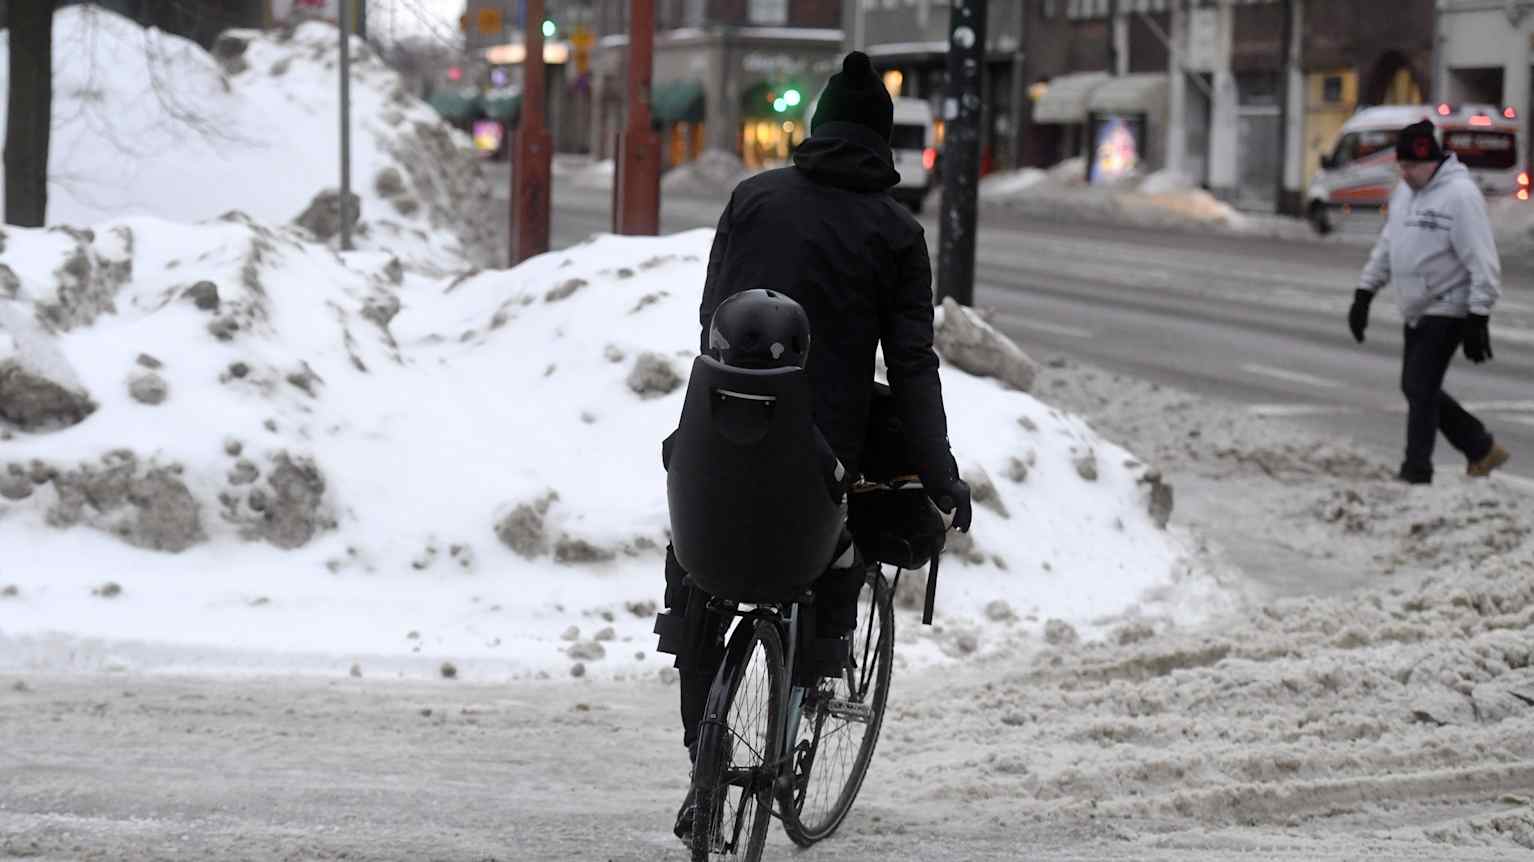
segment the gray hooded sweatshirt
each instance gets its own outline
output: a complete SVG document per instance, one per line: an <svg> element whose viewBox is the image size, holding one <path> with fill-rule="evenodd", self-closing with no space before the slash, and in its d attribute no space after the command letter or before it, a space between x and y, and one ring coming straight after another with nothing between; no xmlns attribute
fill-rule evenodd
<svg viewBox="0 0 1534 862"><path fill-rule="evenodd" d="M1483 196L1460 161L1451 153L1423 190L1414 192L1404 181L1398 184L1390 199L1387 222L1362 273L1359 288L1372 293L1393 282L1400 311L1407 324L1413 327L1425 315L1464 317L1469 313L1486 315L1500 296L1500 264Z"/></svg>

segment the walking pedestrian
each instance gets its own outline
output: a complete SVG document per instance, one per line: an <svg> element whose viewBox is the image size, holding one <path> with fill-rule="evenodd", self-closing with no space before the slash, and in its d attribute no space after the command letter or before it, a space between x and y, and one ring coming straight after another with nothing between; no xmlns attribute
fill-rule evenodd
<svg viewBox="0 0 1534 862"><path fill-rule="evenodd" d="M1483 196L1456 155L1443 151L1432 123L1426 119L1400 130L1395 151L1402 179L1390 198L1386 224L1365 266L1347 319L1354 338L1362 344L1373 296L1388 283L1393 284L1406 329L1400 386L1408 404L1405 456L1397 478L1409 484L1431 484L1436 433L1441 432L1466 459L1469 476L1486 476L1509 460L1509 452L1494 440L1481 422L1441 388L1451 360L1461 345L1468 360L1478 365L1493 358L1489 335L1489 315L1500 294L1500 263Z"/></svg>

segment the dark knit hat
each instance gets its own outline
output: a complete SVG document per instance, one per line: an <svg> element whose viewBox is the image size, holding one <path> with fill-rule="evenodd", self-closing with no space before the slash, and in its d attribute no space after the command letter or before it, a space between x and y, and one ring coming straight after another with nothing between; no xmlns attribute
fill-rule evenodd
<svg viewBox="0 0 1534 862"><path fill-rule="evenodd" d="M875 72L868 55L854 50L844 60L841 72L832 75L820 98L810 124L811 135L823 124L834 122L848 122L860 124L873 130L887 141L891 138L893 123L893 104L885 85Z"/></svg>
<svg viewBox="0 0 1534 862"><path fill-rule="evenodd" d="M1444 153L1437 140L1433 123L1425 119L1407 126L1400 131L1396 145L1396 154L1398 162L1436 162L1444 159Z"/></svg>

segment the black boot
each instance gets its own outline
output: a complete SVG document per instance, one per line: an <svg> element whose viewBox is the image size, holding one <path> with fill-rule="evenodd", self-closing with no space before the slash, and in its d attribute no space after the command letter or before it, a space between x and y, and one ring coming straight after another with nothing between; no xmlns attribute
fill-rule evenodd
<svg viewBox="0 0 1534 862"><path fill-rule="evenodd" d="M673 829L674 834L688 847L692 847L692 836L696 810L694 789L690 786L677 815Z"/></svg>

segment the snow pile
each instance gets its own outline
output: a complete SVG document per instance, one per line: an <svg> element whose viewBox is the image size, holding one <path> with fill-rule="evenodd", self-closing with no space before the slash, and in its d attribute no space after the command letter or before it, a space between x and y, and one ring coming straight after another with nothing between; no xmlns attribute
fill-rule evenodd
<svg viewBox="0 0 1534 862"><path fill-rule="evenodd" d="M611 159L597 161L589 161L585 164L572 166L562 174L575 187L594 190L611 190L615 180L615 162Z"/></svg>
<svg viewBox="0 0 1534 862"><path fill-rule="evenodd" d="M672 168L662 176L661 185L663 193L714 199L726 199L738 182L754 173L746 169L742 160L733 153L716 149L708 149L696 159Z"/></svg>
<svg viewBox="0 0 1534 862"><path fill-rule="evenodd" d="M1018 170L988 174L980 180L978 191L979 199L984 202L1005 202L1016 197L1049 178L1048 172L1035 168L1023 168Z"/></svg>
<svg viewBox="0 0 1534 862"><path fill-rule="evenodd" d="M236 216L191 227L141 217L100 224L92 231L8 230L0 263L18 277L17 301L0 304L44 332L96 408L86 418L28 430L0 421L0 588L17 587L0 609L6 655L39 662L163 661L123 643L163 644L190 664L268 662L332 668L366 656L408 661L415 654L517 673L555 672L650 673L671 663L650 653L668 525L658 443L676 424L696 340L695 302L713 235L702 230L661 239L607 237L506 270L440 280L409 272L381 252L334 253L291 227L275 229ZM1171 500L1153 470L1076 419L998 382L944 370L954 446L976 493L974 532L955 537L939 589L939 628L917 630L909 659L992 650L1011 640L1076 629L1088 636L1124 619L1196 618L1205 600L1180 537L1158 526ZM104 655L81 647L74 636L120 645Z"/></svg>
<svg viewBox="0 0 1534 862"><path fill-rule="evenodd" d="M339 186L337 35L334 26L310 21L289 32L230 31L221 37L214 55L185 39L142 28L117 14L84 4L60 9L54 23L54 92L48 223L84 225L119 216L143 214L183 222L205 221L238 209L265 223L284 223L299 217L322 190ZM462 266L462 258L487 263L496 246L490 190L466 136L443 124L359 38L352 43L352 186L361 203L358 246L383 249L444 271ZM0 31L0 87L4 87L8 34Z"/></svg>
<svg viewBox="0 0 1534 862"><path fill-rule="evenodd" d="M1106 185L1092 186L1085 182L1085 162L1080 157L1063 161L1045 172L1035 168L992 174L981 182L980 197L987 203L1017 208L1030 214L1055 218L1103 221L1158 227L1207 228L1245 232L1256 229L1244 216L1196 186L1187 178L1170 171L1158 171L1146 176L1134 175Z"/></svg>

